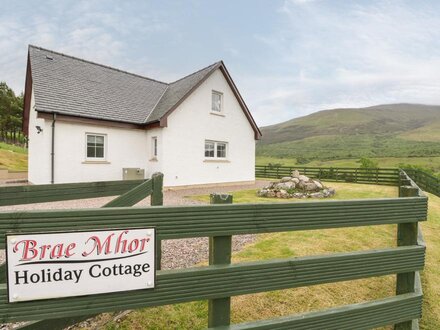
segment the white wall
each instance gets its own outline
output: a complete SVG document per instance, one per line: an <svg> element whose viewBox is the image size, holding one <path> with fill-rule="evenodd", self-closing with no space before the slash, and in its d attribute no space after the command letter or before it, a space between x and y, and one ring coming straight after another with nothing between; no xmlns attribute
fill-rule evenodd
<svg viewBox="0 0 440 330"><path fill-rule="evenodd" d="M122 180L122 168L130 167L146 169L146 177L150 177L153 172L160 171L160 161L154 162L149 162L151 149L148 137L152 134L143 130L118 128L70 123L57 120L55 131L55 171L54 175L55 183L87 182L94 181ZM36 119L36 111L31 108L29 126L29 182L36 184L50 184L51 170L51 120ZM86 133L106 134L106 162L86 162ZM35 125L40 125L43 129L43 133L37 134ZM159 136L160 131L155 133Z"/></svg>
<svg viewBox="0 0 440 330"><path fill-rule="evenodd" d="M228 84L220 70L217 70L168 117L168 127L163 128L164 174L164 185L171 186L218 183L255 180L255 147L254 132ZM228 143L228 162L207 162L204 156L204 143L206 139L218 141L224 141ZM223 116L211 114L211 99L212 89L223 93Z"/></svg>
<svg viewBox="0 0 440 330"><path fill-rule="evenodd" d="M37 113L34 108L35 104L34 94L32 90L29 118L29 132L28 139L29 137L28 158L28 180L32 183L37 184L50 183L51 178L50 173L51 162L50 158L51 146L51 128L50 124L46 125L46 120L37 118ZM42 129L41 133L37 134L36 126L40 126Z"/></svg>
<svg viewBox="0 0 440 330"><path fill-rule="evenodd" d="M222 73L218 69L168 117L168 127L151 129L147 131L70 123L59 120L56 122L55 139L55 183L118 180L122 179L122 168L132 167L145 169L145 175L148 179L156 171L164 172L164 186L171 186L249 181L255 180L255 143L253 130ZM51 120L36 119L36 112L33 108L34 100L32 96L29 124L29 181L35 184L45 184L50 183L51 167ZM106 134L106 163L87 163L86 158L86 133ZM227 162L207 160L204 156L204 144L206 139L228 142ZM212 89L223 93L223 116L211 114L211 97ZM153 136L158 137L158 156L153 158L151 141ZM36 125L42 126L43 132L37 135Z"/></svg>

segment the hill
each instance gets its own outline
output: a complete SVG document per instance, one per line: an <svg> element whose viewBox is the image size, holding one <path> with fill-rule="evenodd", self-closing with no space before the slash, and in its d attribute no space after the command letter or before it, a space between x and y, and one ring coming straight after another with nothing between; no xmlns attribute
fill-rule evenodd
<svg viewBox="0 0 440 330"><path fill-rule="evenodd" d="M412 104L390 104L364 108L342 109L336 109L320 111L304 117L297 118L278 124L261 128L263 135L262 139L257 145L257 156L284 158L300 158L304 160L325 160L370 157L423 157L440 156L440 106L435 106Z"/></svg>

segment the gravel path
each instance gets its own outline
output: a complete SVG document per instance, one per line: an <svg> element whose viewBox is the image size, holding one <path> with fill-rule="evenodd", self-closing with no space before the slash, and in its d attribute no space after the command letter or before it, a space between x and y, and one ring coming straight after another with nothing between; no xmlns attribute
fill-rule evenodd
<svg viewBox="0 0 440 330"><path fill-rule="evenodd" d="M208 259L208 238L191 238L187 239L166 240L162 242L162 269L171 269L192 267L199 263ZM164 191L164 205L192 205L205 204L204 202L193 200L187 197L194 195L206 195L212 193L225 193L248 189L258 189L268 184L268 181L257 180L255 184L245 184L226 186L222 186L211 188L168 189ZM0 211L22 210L69 209L86 208L99 208L116 197L102 197L100 198L43 203L0 207ZM246 245L255 241L256 235L237 235L233 236L232 247L233 251L239 251ZM115 318L115 314L105 314L109 317L100 317L99 321L92 319L82 323L78 329L82 327L97 329L105 323ZM145 198L134 207L144 207L150 205L150 198ZM0 324L0 330L5 330L12 329L20 324ZM5 260L4 250L0 250L0 264Z"/></svg>

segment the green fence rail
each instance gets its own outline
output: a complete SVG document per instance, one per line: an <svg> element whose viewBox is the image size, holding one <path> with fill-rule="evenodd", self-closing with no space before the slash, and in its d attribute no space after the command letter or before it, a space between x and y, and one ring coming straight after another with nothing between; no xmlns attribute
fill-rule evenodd
<svg viewBox="0 0 440 330"><path fill-rule="evenodd" d="M83 183L28 186L13 187L1 188L5 194L5 200L2 199L3 205L9 205L13 204L18 200L20 204L24 204L65 200L88 198L95 197L112 196L122 194L103 206L103 208L132 206L148 196L152 196L150 202L152 206L156 206L163 205L163 174L159 173L154 173L151 179L145 180L115 181ZM81 315L77 315L55 319L33 320L17 327L14 329L29 330L63 329L97 315L88 313ZM6 267L4 263L0 267L0 283L6 283ZM157 251L158 259L156 263L160 268L160 240L157 244ZM81 195L78 191L82 191Z"/></svg>
<svg viewBox="0 0 440 330"><path fill-rule="evenodd" d="M404 171L414 182L418 186L425 191L433 194L440 197L440 179L429 174L421 170L417 169L404 169Z"/></svg>
<svg viewBox="0 0 440 330"><path fill-rule="evenodd" d="M201 300L210 300L210 327L217 329L336 329L371 328L395 324L396 329L406 329L417 325L417 321L421 316L422 294L420 289L418 272L424 268L425 246L419 243L418 223L427 219L427 199L411 180L406 178L404 172L397 172L397 181L394 176L392 182L401 185L399 198L353 200L331 200L316 202L259 204L225 204L219 205L137 208L121 207L96 209L5 212L0 212L0 249L5 247L5 234L10 231L22 233L87 230L133 227L155 227L158 240L197 237L211 237L210 266L172 270L158 270L155 289L113 293L8 304L7 299L7 283L0 284L0 322L67 318L113 311ZM239 295L379 276L397 274L396 295L384 299L282 318L234 325L229 324L229 297ZM231 250L229 241L232 235L379 225L396 224L398 228L398 246L383 249L255 262L229 264ZM358 182L362 182L359 173Z"/></svg>
<svg viewBox="0 0 440 330"><path fill-rule="evenodd" d="M344 182L363 183L372 183L382 185L393 185L395 186L399 184L399 169L395 168L372 168L368 169L354 168L334 168L330 167L326 168L320 167L313 167L281 166L277 167L268 165L262 166L257 165L255 168L256 178L275 178L279 179L291 175L292 171L297 170L302 174L312 178L328 181Z"/></svg>
<svg viewBox="0 0 440 330"><path fill-rule="evenodd" d="M31 185L7 187L0 187L0 206L16 205L60 201L80 199L121 195L138 186L146 180L128 180L126 181L113 181L95 182L79 183L59 184L37 185Z"/></svg>

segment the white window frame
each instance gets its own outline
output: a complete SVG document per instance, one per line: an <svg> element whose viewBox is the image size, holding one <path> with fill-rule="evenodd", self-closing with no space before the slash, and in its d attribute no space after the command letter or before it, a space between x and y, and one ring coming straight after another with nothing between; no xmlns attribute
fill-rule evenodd
<svg viewBox="0 0 440 330"><path fill-rule="evenodd" d="M107 136L106 134L98 133L94 133L89 132L85 133L85 159L88 161L106 161L107 157ZM104 142L103 151L103 157L88 157L88 136L103 137Z"/></svg>
<svg viewBox="0 0 440 330"><path fill-rule="evenodd" d="M209 140L205 140L204 154L204 158L208 160L228 160L229 146L228 142L222 141ZM206 150L207 152L206 145L208 143L210 143L214 144L214 157L206 156ZM218 145L220 144L224 144L225 146L225 157L218 157Z"/></svg>
<svg viewBox="0 0 440 330"><path fill-rule="evenodd" d="M158 138L157 136L153 136L151 139L151 150L152 158L155 159L158 157Z"/></svg>
<svg viewBox="0 0 440 330"><path fill-rule="evenodd" d="M212 90L211 99L211 113L218 114L222 114L223 112L223 106L224 100L223 93L215 90ZM213 99L214 95L218 95L220 98L220 110L217 110L213 109Z"/></svg>

